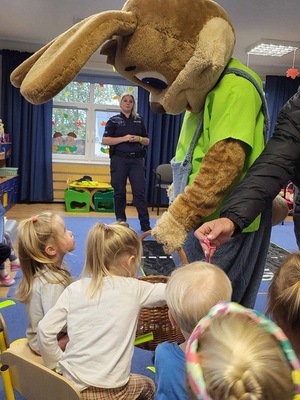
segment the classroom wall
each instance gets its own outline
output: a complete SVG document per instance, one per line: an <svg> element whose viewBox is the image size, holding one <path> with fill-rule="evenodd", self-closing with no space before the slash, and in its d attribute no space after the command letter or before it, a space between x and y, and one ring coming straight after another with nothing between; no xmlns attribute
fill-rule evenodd
<svg viewBox="0 0 300 400"><path fill-rule="evenodd" d="M85 164L59 163L55 162L53 165L53 180L54 198L54 202L64 202L64 192L67 187L67 183L68 177L71 181L79 179L86 175L90 176L94 180L99 182L103 182L110 183L110 165L105 165ZM132 200L132 196L131 187L129 183L127 185L127 203L131 204Z"/></svg>

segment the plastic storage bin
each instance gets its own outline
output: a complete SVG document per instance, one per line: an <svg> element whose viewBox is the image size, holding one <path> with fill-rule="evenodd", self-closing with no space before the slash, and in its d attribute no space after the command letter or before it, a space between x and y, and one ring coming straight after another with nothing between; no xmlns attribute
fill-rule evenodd
<svg viewBox="0 0 300 400"><path fill-rule="evenodd" d="M1 143L0 146L0 151L5 153L5 158L7 158L11 157L12 145L11 143Z"/></svg>
<svg viewBox="0 0 300 400"><path fill-rule="evenodd" d="M3 167L1 168L0 169L0 176L16 176L18 173L18 168L12 167Z"/></svg>

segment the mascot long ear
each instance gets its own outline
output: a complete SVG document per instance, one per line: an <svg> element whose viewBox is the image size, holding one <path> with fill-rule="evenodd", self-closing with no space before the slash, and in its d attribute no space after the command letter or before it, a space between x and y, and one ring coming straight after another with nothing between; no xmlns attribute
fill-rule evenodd
<svg viewBox="0 0 300 400"><path fill-rule="evenodd" d="M19 88L28 72L35 63L48 48L53 44L56 39L54 39L49 43L36 52L19 66L13 72L10 77L11 81L11 82L15 87Z"/></svg>
<svg viewBox="0 0 300 400"><path fill-rule="evenodd" d="M11 81L14 86L19 87L23 96L30 102L34 104L40 104L45 102L52 98L64 88L67 84L71 82L92 55L103 43L114 35L126 36L131 34L135 31L137 24L136 16L132 12L116 11L109 11L93 15L81 21L34 54L11 73Z"/></svg>

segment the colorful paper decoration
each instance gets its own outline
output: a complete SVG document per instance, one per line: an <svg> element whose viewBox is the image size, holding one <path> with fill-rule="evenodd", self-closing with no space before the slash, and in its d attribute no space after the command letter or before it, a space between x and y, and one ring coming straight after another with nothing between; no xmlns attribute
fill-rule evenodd
<svg viewBox="0 0 300 400"><path fill-rule="evenodd" d="M288 69L286 73L286 77L291 77L289 78L295 79L299 74L299 72L297 68L292 68Z"/></svg>

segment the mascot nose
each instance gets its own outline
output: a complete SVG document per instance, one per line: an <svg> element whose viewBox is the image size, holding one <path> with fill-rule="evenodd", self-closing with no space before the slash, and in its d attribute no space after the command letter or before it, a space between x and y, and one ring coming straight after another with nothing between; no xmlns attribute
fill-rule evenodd
<svg viewBox="0 0 300 400"><path fill-rule="evenodd" d="M163 114L167 113L166 112L164 108L160 103L154 102L150 102L150 106L152 110L153 111L157 113Z"/></svg>

